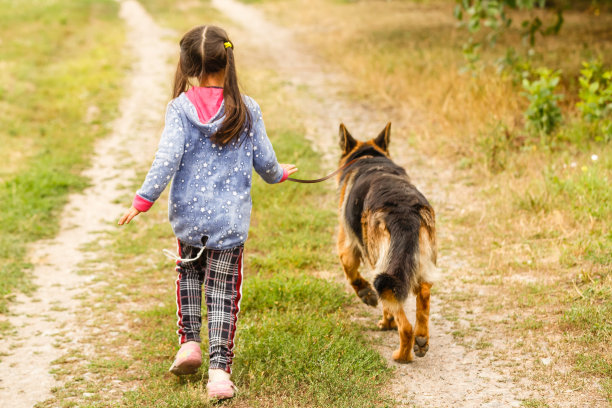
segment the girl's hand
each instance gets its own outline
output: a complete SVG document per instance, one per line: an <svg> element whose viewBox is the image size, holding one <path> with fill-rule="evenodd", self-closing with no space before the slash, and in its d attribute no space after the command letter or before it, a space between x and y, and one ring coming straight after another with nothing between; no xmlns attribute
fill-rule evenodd
<svg viewBox="0 0 612 408"><path fill-rule="evenodd" d="M118 224L118 225L122 225L127 224L137 215L141 212L135 208L133 206L125 212L123 216L119 219Z"/></svg>
<svg viewBox="0 0 612 408"><path fill-rule="evenodd" d="M281 164L279 163L282 168L287 171L288 175L290 175L298 171L298 169L295 165L291 164Z"/></svg>

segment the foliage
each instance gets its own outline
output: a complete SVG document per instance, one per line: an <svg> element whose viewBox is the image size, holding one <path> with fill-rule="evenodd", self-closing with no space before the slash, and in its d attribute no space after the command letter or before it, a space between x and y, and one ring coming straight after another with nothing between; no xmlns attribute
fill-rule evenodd
<svg viewBox="0 0 612 408"><path fill-rule="evenodd" d="M461 22L461 26L469 31L470 37L463 47L464 56L472 68L480 58L478 51L485 43L493 47L501 36L513 26L513 19L508 15L507 10L514 10L531 11L537 9L544 9L547 4L546 0L456 0L456 6L454 12L455 18ZM529 16L520 23L521 37L533 47L537 34L544 36L558 33L564 22L562 8L556 7L556 20L548 25L538 16ZM486 31L484 42L476 40L475 36L484 27Z"/></svg>
<svg viewBox="0 0 612 408"><path fill-rule="evenodd" d="M560 72L543 68L536 71L539 75L539 79L531 81L527 78L524 79L522 84L526 92L522 94L526 96L530 103L525 115L528 121L528 125L534 130L541 133L549 134L558 126L562 119L562 114L557 102L564 96L553 92L559 83L560 79Z"/></svg>
<svg viewBox="0 0 612 408"><path fill-rule="evenodd" d="M576 105L582 116L589 123L594 124L606 140L612 139L612 70L604 70L601 61L595 62L583 62L583 67L579 81L580 87L579 94L580 100Z"/></svg>
<svg viewBox="0 0 612 408"><path fill-rule="evenodd" d="M601 119L612 113L612 70L607 71L603 71L602 62L583 62L584 69L581 70L581 77L579 78L580 88L579 96L581 101L576 105L585 119L589 121L593 121Z"/></svg>

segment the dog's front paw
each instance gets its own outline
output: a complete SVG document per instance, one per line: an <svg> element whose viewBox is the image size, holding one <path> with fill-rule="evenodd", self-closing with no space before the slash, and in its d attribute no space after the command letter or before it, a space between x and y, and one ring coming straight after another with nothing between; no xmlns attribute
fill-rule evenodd
<svg viewBox="0 0 612 408"><path fill-rule="evenodd" d="M417 336L416 335L413 349L416 356L421 357L425 356L429 348L428 339L427 337L421 336Z"/></svg>
<svg viewBox="0 0 612 408"><path fill-rule="evenodd" d="M378 297L375 291L370 287L366 287L358 291L357 294L362 301L367 305L374 307L377 306L378 302Z"/></svg>

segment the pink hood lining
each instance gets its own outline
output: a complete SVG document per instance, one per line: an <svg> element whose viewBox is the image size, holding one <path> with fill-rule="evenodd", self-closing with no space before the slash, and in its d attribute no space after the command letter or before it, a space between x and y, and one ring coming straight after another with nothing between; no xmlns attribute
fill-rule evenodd
<svg viewBox="0 0 612 408"><path fill-rule="evenodd" d="M219 110L223 101L223 89L215 87L191 87L186 93L186 95L190 101L195 107L198 115L198 117L202 124L206 124Z"/></svg>

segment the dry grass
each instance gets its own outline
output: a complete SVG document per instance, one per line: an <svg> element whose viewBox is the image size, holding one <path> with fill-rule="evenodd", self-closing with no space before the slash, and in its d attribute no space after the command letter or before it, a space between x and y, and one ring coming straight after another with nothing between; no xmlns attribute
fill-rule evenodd
<svg viewBox="0 0 612 408"><path fill-rule="evenodd" d="M472 149L481 131L489 125L502 122L511 127L522 124L525 101L519 97L512 83L496 74L493 68L488 68L477 78L459 71L465 65L460 47L467 37L451 14L454 2L445 1L411 2L366 1L352 2L308 1L302 0L298 7L295 2L279 1L265 2L267 11L291 20L292 24L300 24L300 39L308 43L324 57L360 81L355 82L354 97L371 100L386 108L393 108L420 121L410 125L411 130L420 133L439 133L441 137L430 138L429 146L432 150L444 145L448 154L461 154ZM534 65L541 64L559 68L571 78L566 85L574 88L581 61L599 55L612 61L611 16L603 14L597 17L574 13L566 13L565 36L548 38L537 43ZM505 45L517 45L518 33L509 33L495 52L501 55ZM484 54L492 59L492 51Z"/></svg>
<svg viewBox="0 0 612 408"><path fill-rule="evenodd" d="M387 112L394 123L394 147L405 157L414 155L414 149L431 157L422 167L453 170L434 183L434 190L448 189L452 202L436 202L443 233L442 250L468 257L473 270L445 278L467 293L481 293L476 299L449 298L452 308L478 310L491 331L521 338L520 347L503 353L530 353L536 359L556 355L554 367L536 364L528 368L548 382L557 381L573 389L580 376L587 375L591 384L580 383L580 391L611 397L612 385L609 379L612 350L612 298L610 292L612 201L609 185L612 178L612 146L590 141L574 110L581 61L601 57L608 68L612 65L612 15L567 12L561 36L538 39L531 67L545 66L563 71L562 90L566 96L562 105L566 122L554 144L542 143L524 130L524 113L527 103L511 74L500 75L491 65L475 75L459 73L464 61L460 48L467 35L458 28L452 16L453 1L359 1L355 2L316 0L284 1L265 1L260 7L298 30L299 38L327 61L354 79L350 96ZM520 49L520 34L511 31L496 50L485 50L483 57L490 62L502 55L508 45ZM476 349L488 349L488 339L482 339ZM547 344L543 347L532 347L533 342Z"/></svg>

